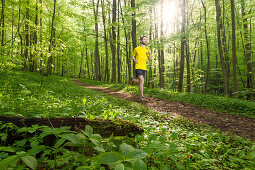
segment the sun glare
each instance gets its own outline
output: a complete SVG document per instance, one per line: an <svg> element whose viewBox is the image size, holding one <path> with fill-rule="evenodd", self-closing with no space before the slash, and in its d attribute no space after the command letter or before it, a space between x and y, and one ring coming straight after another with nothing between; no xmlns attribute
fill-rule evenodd
<svg viewBox="0 0 255 170"><path fill-rule="evenodd" d="M170 33L174 32L174 23L176 22L176 18L178 14L178 6L176 0L164 0L163 5L163 22L163 26L164 34L172 34ZM159 17L161 20L161 4L158 4L158 11Z"/></svg>

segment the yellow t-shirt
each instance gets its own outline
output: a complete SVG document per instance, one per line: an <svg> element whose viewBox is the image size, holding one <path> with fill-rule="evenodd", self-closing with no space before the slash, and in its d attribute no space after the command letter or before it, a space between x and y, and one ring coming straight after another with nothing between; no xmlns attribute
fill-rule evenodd
<svg viewBox="0 0 255 170"><path fill-rule="evenodd" d="M132 57L133 55L137 60L138 58L138 62L135 65L135 69L139 69L146 70L146 61L149 56L149 51L151 50L147 47L143 47L139 46L135 48L133 52L133 53Z"/></svg>

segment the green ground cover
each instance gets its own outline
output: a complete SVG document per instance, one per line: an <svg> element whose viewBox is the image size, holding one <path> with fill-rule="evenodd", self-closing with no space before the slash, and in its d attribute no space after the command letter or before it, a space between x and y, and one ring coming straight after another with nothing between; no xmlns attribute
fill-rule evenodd
<svg viewBox="0 0 255 170"><path fill-rule="evenodd" d="M244 100L224 97L211 95L207 95L192 93L184 93L174 92L170 90L166 89L153 88L148 88L144 87L144 93L145 95L163 99L170 101L176 101L181 102L185 104L189 104L209 109L213 111L217 111L227 113L254 118L255 118L255 102ZM130 85L124 84L118 84L107 82L96 81L85 79L81 79L79 80L88 84L101 86L117 90L121 90L132 93L136 94L140 94L139 93L137 86Z"/></svg>
<svg viewBox="0 0 255 170"><path fill-rule="evenodd" d="M35 169L40 167L50 169L154 169L253 169L255 166L255 143L249 140L230 134L226 135L218 130L208 126L202 125L195 125L182 118L175 120L166 120L158 113L149 110L145 107L136 103L130 102L107 95L95 92L75 84L68 78L52 76L42 78L39 74L35 73L12 71L0 72L0 115L35 117L77 117L113 119L118 118L132 121L140 125L145 130L144 134L131 137L115 137L103 138L99 135L93 133L93 128L88 126L81 132L70 131L70 127L54 128L36 125L32 127L17 128L11 124L0 124L0 135L1 139L0 152L0 168L22 169L27 168ZM12 140L12 136L22 136L17 139ZM116 85L115 88L120 88L120 85ZM128 86L124 88L135 88Z"/></svg>

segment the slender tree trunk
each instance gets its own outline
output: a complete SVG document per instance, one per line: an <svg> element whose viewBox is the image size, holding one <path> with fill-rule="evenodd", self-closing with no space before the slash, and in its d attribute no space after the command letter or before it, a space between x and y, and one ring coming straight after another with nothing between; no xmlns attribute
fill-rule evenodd
<svg viewBox="0 0 255 170"><path fill-rule="evenodd" d="M117 36L117 57L118 67L117 65L118 71L118 83L121 83L121 65L120 50L120 29L118 24ZM120 4L120 0L118 0L118 9L117 11L121 11L119 10L120 8L119 9ZM118 23L119 23L119 12L118 13L118 17L117 15L118 19Z"/></svg>
<svg viewBox="0 0 255 170"><path fill-rule="evenodd" d="M81 47L81 58L80 65L80 69L78 77L81 78L82 71L83 69L82 70L83 65L84 51L83 47Z"/></svg>
<svg viewBox="0 0 255 170"><path fill-rule="evenodd" d="M160 51L159 60L159 86L160 88L164 88L165 86L165 82L164 78L165 74L164 76L165 71L164 60L164 48L163 43L162 41L162 46ZM161 21L160 28L161 26L160 33L161 38L162 38L164 33L163 32L163 10L164 0L161 0Z"/></svg>
<svg viewBox="0 0 255 170"><path fill-rule="evenodd" d="M224 94L226 96L228 95L227 84L227 74L225 64L223 53L222 47L221 36L222 26L221 22L222 24L221 17L221 11L220 7L219 2L218 0L215 0L216 12L217 29L217 33L218 47L220 58L221 65L222 69L223 80Z"/></svg>
<svg viewBox="0 0 255 170"><path fill-rule="evenodd" d="M245 53L246 67L247 87L248 91L249 91L247 95L247 99L251 100L252 98L252 93L253 88L252 79L252 69L251 52L251 42L249 42L248 33L249 33L248 26L248 17L246 13L245 8L246 5L244 0L242 0L241 3L242 11L243 23L244 35Z"/></svg>
<svg viewBox="0 0 255 170"><path fill-rule="evenodd" d="M109 59L108 50L108 40L107 35L106 24L105 9L104 4L104 0L101 1L102 7L102 17L103 21L104 33L104 37L105 53L106 57L105 61L106 59L105 64L105 75L104 80L108 81L110 80L109 67L109 61L108 57Z"/></svg>
<svg viewBox="0 0 255 170"><path fill-rule="evenodd" d="M115 30L116 16L117 11L116 6L117 8L116 0L113 0L112 16L112 36L111 41L112 57L112 82L116 82L116 32Z"/></svg>
<svg viewBox="0 0 255 170"><path fill-rule="evenodd" d="M29 56L28 56L29 54L29 43L30 45L29 38L29 27L28 23L29 19L29 0L27 0L26 14L25 29L25 39L26 45L24 53L24 59L23 70L27 70L28 66L27 67L27 63Z"/></svg>
<svg viewBox="0 0 255 170"><path fill-rule="evenodd" d="M129 45L130 47L129 43L130 35L127 31L127 29L125 27L126 23L125 25L125 22L123 14L122 8L120 7L121 16L124 28L125 42L126 40L125 44L126 43L125 45L126 57L127 70L128 74L127 72L128 76L128 82L132 81L131 80L131 59L129 49ZM126 5L126 0L125 3Z"/></svg>
<svg viewBox="0 0 255 170"><path fill-rule="evenodd" d="M181 30L182 34L181 43L181 52L180 69L179 74L178 91L181 92L182 92L183 88L183 79L184 69L185 55L185 51L184 53L186 40L185 34L185 30L186 16L185 8L186 4L186 0L181 0L181 10L182 22L182 26Z"/></svg>
<svg viewBox="0 0 255 170"><path fill-rule="evenodd" d="M95 34L96 32L95 39L95 52L94 50L95 54L95 75L96 80L101 80L100 71L100 59L99 54L98 39L98 20L97 18L98 14L99 0L97 0L97 3L95 7L94 0L91 1L93 1L94 9L95 25Z"/></svg>
<svg viewBox="0 0 255 170"><path fill-rule="evenodd" d="M237 68L236 70L237 63L236 46L236 37L235 28L236 30L235 23L235 5L234 0L231 0L231 12L232 28L232 52L233 68L233 83L234 87L233 92L235 96L238 91L237 72Z"/></svg>
<svg viewBox="0 0 255 170"><path fill-rule="evenodd" d="M204 9L204 31L206 40L207 54L207 66L206 77L204 90L204 94L206 94L209 82L210 65L210 49L208 37L207 30L207 12L206 7L203 1L204 0L201 0L202 5Z"/></svg>
<svg viewBox="0 0 255 170"><path fill-rule="evenodd" d="M187 92L191 92L191 86L190 71L190 59L189 46L189 42L187 41L185 46L186 48L186 58L187 72Z"/></svg>
<svg viewBox="0 0 255 170"><path fill-rule="evenodd" d="M46 74L47 76L51 74L52 72L52 48L54 46L55 30L54 24L56 9L56 1L58 0L54 0L54 6L52 18L51 29L51 34L50 39L49 50L50 56L48 57L47 66L47 72Z"/></svg>
<svg viewBox="0 0 255 170"><path fill-rule="evenodd" d="M135 0L131 0L131 8L133 9L132 18L132 42L133 50L135 49L137 45L136 42L137 41L136 38L136 23L135 14L136 16L135 9ZM133 77L135 77L135 64L133 60Z"/></svg>
<svg viewBox="0 0 255 170"><path fill-rule="evenodd" d="M5 0L2 0L2 4L1 19L1 26L0 24L1 28L1 44L2 48L4 45L5 31ZM3 50L2 53L3 55Z"/></svg>

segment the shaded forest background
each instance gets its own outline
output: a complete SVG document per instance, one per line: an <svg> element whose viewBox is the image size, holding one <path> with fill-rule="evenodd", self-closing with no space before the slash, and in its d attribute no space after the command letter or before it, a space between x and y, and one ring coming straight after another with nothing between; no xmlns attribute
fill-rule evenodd
<svg viewBox="0 0 255 170"><path fill-rule="evenodd" d="M149 62L146 81L146 86L153 88L159 87L181 92L206 93L229 96L253 100L255 67L254 49L255 23L255 1L248 0L155 0L43 0L1 0L0 41L0 70L6 70L14 68L34 72L39 72L43 75L53 74L57 75L75 77L122 83L128 83L133 76L134 70L134 65L131 59L132 51L139 43L139 37L146 34L149 40L148 45L152 51L152 58Z"/></svg>

